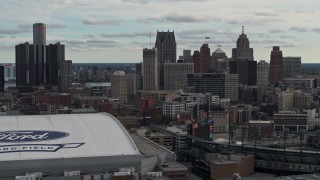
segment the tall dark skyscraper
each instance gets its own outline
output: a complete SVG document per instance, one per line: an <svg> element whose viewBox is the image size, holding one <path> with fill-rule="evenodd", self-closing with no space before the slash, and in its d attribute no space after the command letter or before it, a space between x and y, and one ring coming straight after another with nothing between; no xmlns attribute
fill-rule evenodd
<svg viewBox="0 0 320 180"><path fill-rule="evenodd" d="M273 46L273 50L271 51L270 60L270 65L269 72L270 70L269 77L269 82L272 83L276 83L280 81L283 81L283 58L282 51L281 51L279 46Z"/></svg>
<svg viewBox="0 0 320 180"><path fill-rule="evenodd" d="M164 68L164 62L168 62L175 63L177 58L176 51L177 48L175 38L174 32L168 32L170 31L165 32L161 31L163 32L157 32L157 36L155 46L157 50L158 54L159 72L160 72L159 77L160 75L160 88L163 89L164 85L164 74L163 76Z"/></svg>
<svg viewBox="0 0 320 180"><path fill-rule="evenodd" d="M20 44L15 46L15 50L16 58L15 62L16 66L16 86L36 85L36 65L34 59L33 52L34 50L33 45L26 42L27 43Z"/></svg>
<svg viewBox="0 0 320 180"><path fill-rule="evenodd" d="M4 77L4 66L0 66L0 92L3 92L4 90L4 84L5 80Z"/></svg>
<svg viewBox="0 0 320 180"><path fill-rule="evenodd" d="M46 66L47 61L46 60L46 25L42 23L35 23L37 24L33 24L33 35L34 55L34 62L36 65L36 84L39 85L43 85L47 84L47 74L46 70L47 70Z"/></svg>
<svg viewBox="0 0 320 180"><path fill-rule="evenodd" d="M16 45L15 49L16 57L16 86L37 86L41 85L48 86L58 86L58 90L62 92L63 91L70 87L70 82L69 77L71 77L70 73L72 73L70 69L72 65L72 61L65 61L65 45L58 43L54 44L46 45L46 28L45 24L41 23L37 23L33 25L33 40L34 44L32 45L27 42L23 44Z"/></svg>
<svg viewBox="0 0 320 180"><path fill-rule="evenodd" d="M237 47L232 49L232 59L229 63L230 73L233 74L238 74L239 76L239 83L244 85L255 86L257 83L257 62L252 59L254 59L253 54L253 48L250 48L250 44L246 34L244 34L244 29L243 27L242 33L239 37L237 41Z"/></svg>
<svg viewBox="0 0 320 180"><path fill-rule="evenodd" d="M51 85L56 86L59 84L59 80L62 78L61 75L61 71L65 57L65 46L59 43L55 43L57 44L50 44L46 46L46 53L47 57L46 58L47 62L46 71L46 82Z"/></svg>

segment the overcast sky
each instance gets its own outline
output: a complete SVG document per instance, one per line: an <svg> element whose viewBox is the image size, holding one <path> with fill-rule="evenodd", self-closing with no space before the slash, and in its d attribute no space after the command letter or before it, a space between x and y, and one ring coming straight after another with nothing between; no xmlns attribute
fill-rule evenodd
<svg viewBox="0 0 320 180"><path fill-rule="evenodd" d="M66 46L66 59L71 59L74 63L89 62L140 62L142 58L142 48L150 48L150 31L151 33L151 46L154 46L157 31L175 31L178 55L182 54L182 49L198 50L205 40L205 36L209 36L209 46L213 52L219 45L231 57L231 50L235 45L243 24L250 41L250 45L254 50L254 56L256 60L269 60L271 50L273 45L281 46L284 56L301 56L303 63L319 62L320 40L320 0L270 0L266 1L258 0L0 0L0 63L15 61L14 45L28 41L32 44L32 24L38 22L47 23L47 43L63 42Z"/></svg>

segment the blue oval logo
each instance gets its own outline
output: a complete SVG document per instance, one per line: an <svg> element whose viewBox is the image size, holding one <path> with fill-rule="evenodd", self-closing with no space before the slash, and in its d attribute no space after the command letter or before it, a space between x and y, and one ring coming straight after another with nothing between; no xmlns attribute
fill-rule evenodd
<svg viewBox="0 0 320 180"><path fill-rule="evenodd" d="M26 142L45 141L58 139L67 137L68 135L69 137L69 133L57 131L36 131L30 130L32 131L0 131L0 143L9 143Z"/></svg>

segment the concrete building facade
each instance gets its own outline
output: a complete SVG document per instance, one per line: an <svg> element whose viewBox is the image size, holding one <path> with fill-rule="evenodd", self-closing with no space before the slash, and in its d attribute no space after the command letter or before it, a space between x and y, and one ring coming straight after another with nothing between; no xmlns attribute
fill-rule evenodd
<svg viewBox="0 0 320 180"><path fill-rule="evenodd" d="M269 74L269 63L265 62L267 61L262 60L257 63L257 85L260 86L266 86L268 84Z"/></svg>
<svg viewBox="0 0 320 180"><path fill-rule="evenodd" d="M165 63L164 66L164 90L170 90L185 89L187 86L187 74L193 74L194 72L194 64L192 63Z"/></svg>
<svg viewBox="0 0 320 180"><path fill-rule="evenodd" d="M238 99L238 75L236 74L223 74L207 73L203 73L201 74L188 74L188 87L191 87L195 93L210 93L213 95L217 95L221 98L229 98L233 101L237 101Z"/></svg>
<svg viewBox="0 0 320 180"><path fill-rule="evenodd" d="M174 31L172 32L166 31L168 32L159 32L158 30L155 45L156 50L157 48L157 54L159 66L159 79L160 89L163 89L164 81L164 63L167 62L175 63L176 61L177 55L176 51L177 48L175 38Z"/></svg>
<svg viewBox="0 0 320 180"><path fill-rule="evenodd" d="M158 53L156 48L150 49L145 49L147 48L143 49L143 90L146 91L157 91L159 87L159 79L158 54L160 53Z"/></svg>
<svg viewBox="0 0 320 180"><path fill-rule="evenodd" d="M112 98L118 98L120 103L127 103L127 78L125 74L125 72L121 71L115 71L111 78L112 89L112 93L111 91Z"/></svg>
<svg viewBox="0 0 320 180"><path fill-rule="evenodd" d="M282 77L287 78L294 78L301 75L301 57L283 57L283 60L284 76Z"/></svg>

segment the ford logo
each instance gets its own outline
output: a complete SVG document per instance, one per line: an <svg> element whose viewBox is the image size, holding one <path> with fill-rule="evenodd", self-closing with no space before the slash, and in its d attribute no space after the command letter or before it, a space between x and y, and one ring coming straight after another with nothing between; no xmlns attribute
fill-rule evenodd
<svg viewBox="0 0 320 180"><path fill-rule="evenodd" d="M63 138L69 136L69 133L57 131L35 131L32 130L28 131L0 131L0 143L9 143L26 142L45 141L58 139Z"/></svg>

